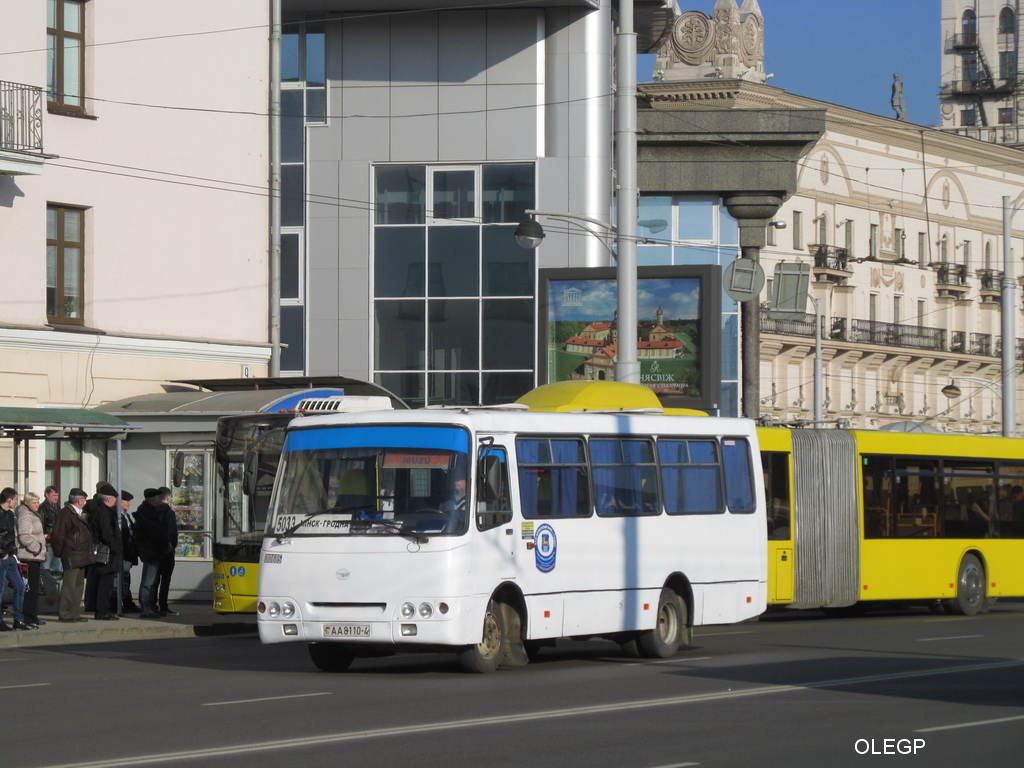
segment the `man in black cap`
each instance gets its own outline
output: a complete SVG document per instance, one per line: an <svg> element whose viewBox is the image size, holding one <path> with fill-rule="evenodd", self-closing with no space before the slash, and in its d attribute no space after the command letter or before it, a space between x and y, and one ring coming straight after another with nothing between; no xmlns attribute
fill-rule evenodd
<svg viewBox="0 0 1024 768"><path fill-rule="evenodd" d="M134 514L135 526L135 537L138 553L143 565L139 592L141 608L140 618L160 618L157 584L161 562L167 556L174 557L174 550L172 544L174 514L168 503L171 493L163 494L164 488L147 488L144 492L145 501L139 506Z"/></svg>
<svg viewBox="0 0 1024 768"><path fill-rule="evenodd" d="M125 490L121 490L121 496L119 517L122 545L121 598L121 613L140 613L140 607L133 602L131 591L131 567L139 563L135 544L133 527L131 517L128 513L134 495Z"/></svg>
<svg viewBox="0 0 1024 768"><path fill-rule="evenodd" d="M118 493L109 483L103 483L99 488L96 496L86 504L86 513L93 537L94 550L97 554L93 572L96 583L94 618L98 620L117 620L117 615L111 609L113 599L116 606L116 595L111 596L114 589L114 580L121 570L122 546L116 508Z"/></svg>
<svg viewBox="0 0 1024 768"><path fill-rule="evenodd" d="M52 534L51 540L55 554L60 557L64 573L61 588L58 614L60 622L86 622L86 618L81 615L85 579L84 569L93 562L93 547L91 531L84 515L84 509L87 503L87 494L83 489L73 488L69 493L67 503L58 514Z"/></svg>

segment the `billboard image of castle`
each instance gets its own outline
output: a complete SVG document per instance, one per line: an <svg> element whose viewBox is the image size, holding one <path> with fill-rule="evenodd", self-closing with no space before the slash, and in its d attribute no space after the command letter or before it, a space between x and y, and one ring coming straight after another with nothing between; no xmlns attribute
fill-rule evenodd
<svg viewBox="0 0 1024 768"><path fill-rule="evenodd" d="M638 280L638 321L629 340L636 345L642 383L661 395L700 398L702 354L701 303L702 280L698 277L663 277ZM616 284L614 278L568 278L548 281L546 334L547 382L575 379L592 380L614 380L617 351L629 332L618 327Z"/></svg>

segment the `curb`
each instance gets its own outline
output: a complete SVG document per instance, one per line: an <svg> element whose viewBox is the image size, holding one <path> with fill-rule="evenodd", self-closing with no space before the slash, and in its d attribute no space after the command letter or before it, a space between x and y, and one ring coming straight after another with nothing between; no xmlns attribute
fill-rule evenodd
<svg viewBox="0 0 1024 768"><path fill-rule="evenodd" d="M202 625L174 624L154 624L148 625L136 623L123 626L96 628L87 626L25 631L12 631L0 635L0 649L105 643L155 639L205 637L252 633L258 632L255 623L233 623Z"/></svg>

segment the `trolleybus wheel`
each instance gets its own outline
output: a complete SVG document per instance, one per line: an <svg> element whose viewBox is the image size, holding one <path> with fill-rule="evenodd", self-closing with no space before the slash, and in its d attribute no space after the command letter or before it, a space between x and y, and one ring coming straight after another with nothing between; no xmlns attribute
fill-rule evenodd
<svg viewBox="0 0 1024 768"><path fill-rule="evenodd" d="M495 671L502 661L506 650L506 630L504 617L501 604L492 599L488 604L484 617L481 642L469 647L458 654L459 663L468 671L479 673L489 673Z"/></svg>
<svg viewBox="0 0 1024 768"><path fill-rule="evenodd" d="M676 592L668 588L663 588L659 597L655 628L640 634L636 642L642 655L649 658L668 658L677 653L682 644L685 633L686 621L686 610L682 600Z"/></svg>
<svg viewBox="0 0 1024 768"><path fill-rule="evenodd" d="M345 646L334 643L311 643L308 647L311 659L317 668L325 672L342 672L349 668L354 659L354 654Z"/></svg>
<svg viewBox="0 0 1024 768"><path fill-rule="evenodd" d="M972 616L982 611L986 603L985 573L984 568L976 556L972 554L966 554L960 564L956 583L957 587L956 597L945 601L944 605L948 613L959 615Z"/></svg>

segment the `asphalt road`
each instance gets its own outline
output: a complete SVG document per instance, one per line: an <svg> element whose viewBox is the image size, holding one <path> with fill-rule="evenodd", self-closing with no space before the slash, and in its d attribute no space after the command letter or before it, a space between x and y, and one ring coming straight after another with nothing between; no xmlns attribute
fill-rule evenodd
<svg viewBox="0 0 1024 768"><path fill-rule="evenodd" d="M1020 766L1024 756L1024 603L1001 603L985 616L957 618L910 611L841 619L799 614L732 626L698 628L693 649L662 663L624 658L613 643L563 642L526 667L483 676L461 672L453 657L426 654L357 661L348 672L334 675L315 671L302 645L262 647L252 634L0 650L0 689L4 690L0 735L0 764L20 767L65 765L336 766L586 766L590 768L661 768L689 766L858 766L873 764L928 766Z"/></svg>

